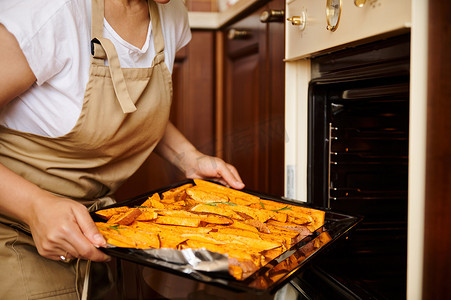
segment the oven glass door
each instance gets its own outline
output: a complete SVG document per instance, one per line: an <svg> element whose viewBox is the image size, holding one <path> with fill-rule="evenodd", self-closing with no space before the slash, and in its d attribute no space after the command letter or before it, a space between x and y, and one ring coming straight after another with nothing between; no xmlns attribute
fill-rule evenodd
<svg viewBox="0 0 451 300"><path fill-rule="evenodd" d="M308 175L308 200L313 204L337 211L342 211L363 216L364 220L351 236L335 251L331 253L311 276L324 278L330 275L355 287L361 287L370 294L391 298L405 297L407 238L407 193L408 171L409 103L409 68L410 38L408 34L326 55L312 59L312 80L309 86L309 142Z"/></svg>

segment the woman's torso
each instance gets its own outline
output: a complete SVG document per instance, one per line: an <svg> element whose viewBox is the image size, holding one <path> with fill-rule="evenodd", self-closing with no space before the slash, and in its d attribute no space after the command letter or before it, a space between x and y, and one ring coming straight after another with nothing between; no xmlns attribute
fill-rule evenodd
<svg viewBox="0 0 451 300"><path fill-rule="evenodd" d="M0 124L13 129L45 136L55 137L62 136L70 131L76 123L82 108L84 92L89 75L90 53L90 0L22 0L0 13L0 20L16 37L36 77L37 81L30 90L12 101L0 111ZM185 45L190 39L190 33L188 25L186 11L181 0L173 0L167 4L159 6L165 44L165 62L171 72L176 51ZM150 23L146 41L141 49L137 48L121 38L105 19L104 24L103 35L112 41L118 53L122 68L145 68L150 66L155 55ZM64 26L59 25L64 22Z"/></svg>

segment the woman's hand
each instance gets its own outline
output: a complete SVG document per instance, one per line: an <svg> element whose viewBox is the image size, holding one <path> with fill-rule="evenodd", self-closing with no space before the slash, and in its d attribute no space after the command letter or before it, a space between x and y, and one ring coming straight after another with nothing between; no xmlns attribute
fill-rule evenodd
<svg viewBox="0 0 451 300"><path fill-rule="evenodd" d="M105 241L99 232L85 206L72 200L56 196L42 189L0 164L0 212L4 213L24 222L29 225L34 240L39 253L44 257L55 260L60 260L62 256L69 258L82 258L97 261L106 261L110 258L96 247L105 245Z"/></svg>
<svg viewBox="0 0 451 300"><path fill-rule="evenodd" d="M181 162L181 168L185 173L185 177L193 179L210 179L231 187L237 189L241 189L245 186L240 176L235 167L225 162L221 158L206 155L196 150L193 150L182 157Z"/></svg>
<svg viewBox="0 0 451 300"><path fill-rule="evenodd" d="M48 197L42 198L35 202L37 205L32 205L29 217L26 221L30 227L32 235L38 251L40 255L53 260L61 260L62 255L68 259L77 258L88 259L94 261L107 261L111 258L97 248L106 244L105 240L96 227L85 206L75 201L51 195Z"/></svg>

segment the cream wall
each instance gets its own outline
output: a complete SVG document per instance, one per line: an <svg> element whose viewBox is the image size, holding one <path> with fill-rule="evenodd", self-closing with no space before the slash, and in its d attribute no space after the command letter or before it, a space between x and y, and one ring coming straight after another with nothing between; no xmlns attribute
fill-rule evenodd
<svg viewBox="0 0 451 300"><path fill-rule="evenodd" d="M409 197L408 206L408 256L407 263L408 267L407 274L407 299L411 300L422 299L423 267L423 247L424 225L425 181L426 137L427 72L428 52L427 54L428 36L428 8L427 1L419 0L412 0L411 54L410 124L409 151L409 186L408 193Z"/></svg>

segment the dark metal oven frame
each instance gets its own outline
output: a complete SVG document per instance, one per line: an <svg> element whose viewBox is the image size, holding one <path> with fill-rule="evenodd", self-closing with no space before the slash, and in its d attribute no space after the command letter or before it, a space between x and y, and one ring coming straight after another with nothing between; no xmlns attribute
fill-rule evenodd
<svg viewBox="0 0 451 300"><path fill-rule="evenodd" d="M309 203L325 208L363 216L364 220L343 245L321 259L317 271L309 275L318 279L318 274L325 274L338 282L348 282L344 285L359 287L364 296L354 298L367 298L369 294L377 298L405 297L407 238L407 199L410 61L410 33L311 58L312 78L309 87L308 172L307 194ZM303 276L301 280L307 280L308 276Z"/></svg>

